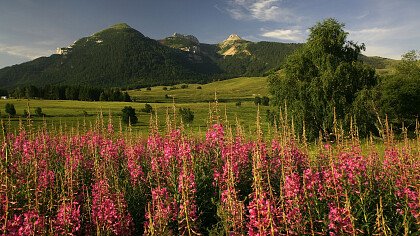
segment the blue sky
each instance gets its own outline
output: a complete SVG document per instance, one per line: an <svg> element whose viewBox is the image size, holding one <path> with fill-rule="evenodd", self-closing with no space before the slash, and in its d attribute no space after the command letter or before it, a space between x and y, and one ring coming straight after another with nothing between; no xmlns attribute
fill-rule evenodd
<svg viewBox="0 0 420 236"><path fill-rule="evenodd" d="M0 68L34 59L41 56L48 56L54 52L55 48L69 45L76 40L119 22L124 22L151 38L159 40L176 32L195 35L201 42L214 43L222 41L230 34L235 33L248 40L257 41L305 42L309 28L322 19L332 17L346 24L345 30L349 32L348 39L366 44L366 55L374 55L399 59L402 54L413 49L420 50L420 0L414 0L286 0L126 0L3 0L0 6Z"/></svg>

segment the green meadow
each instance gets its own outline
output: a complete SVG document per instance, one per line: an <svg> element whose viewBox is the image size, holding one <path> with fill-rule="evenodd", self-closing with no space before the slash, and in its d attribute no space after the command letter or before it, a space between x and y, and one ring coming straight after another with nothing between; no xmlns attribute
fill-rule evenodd
<svg viewBox="0 0 420 236"><path fill-rule="evenodd" d="M225 102L248 101L252 101L255 96L268 96L267 81L267 77L242 77L221 81L217 81L207 84L183 84L171 86L161 86L151 87L149 91L145 88L134 90L130 90L129 93L132 98L137 101L146 102L170 103L174 100L178 103L192 103L213 101L216 93L219 101ZM185 88L182 88L183 85L189 87Z"/></svg>
<svg viewBox="0 0 420 236"><path fill-rule="evenodd" d="M256 118L258 109L253 100L255 96L267 96L267 78L261 77L250 78L244 77L210 83L202 85L198 84L189 84L187 88L181 88L182 85L166 86L168 90L163 90L163 86L152 87L149 91L145 89L128 91L134 102L96 102L65 100L12 99L0 100L1 114L2 119L10 129L15 130L19 127L19 122L26 125L28 120L24 115L24 111L29 109L31 116L31 123L35 128L45 124L49 126L62 127L90 126L95 124L101 114L108 122L110 114L115 128L119 130L120 124L121 111L126 105L135 108L139 122L131 126L133 131L147 134L151 116L158 116L159 128L164 128L167 113L173 118L174 106L176 113L181 108L190 108L194 113L194 121L190 124L186 124L185 128L191 132L196 133L206 129L210 118L210 111L214 112L211 119L219 118L231 125L241 124L246 133L252 134L255 129ZM15 105L17 116L9 118L6 114L4 108L7 103ZM265 120L265 112L270 107L262 106L260 112L263 123L263 130L268 130L268 124ZM154 109L152 114L141 111L148 102ZM40 106L45 116L41 117L34 115L34 109ZM128 125L122 124L122 129L126 130ZM218 103L214 102L216 92ZM175 114L178 121L180 116ZM174 90L169 90L172 86ZM200 85L201 89L197 89Z"/></svg>

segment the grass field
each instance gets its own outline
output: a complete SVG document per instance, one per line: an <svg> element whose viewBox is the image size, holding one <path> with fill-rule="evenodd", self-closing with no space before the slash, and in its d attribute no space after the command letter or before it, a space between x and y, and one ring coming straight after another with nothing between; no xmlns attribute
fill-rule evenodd
<svg viewBox="0 0 420 236"><path fill-rule="evenodd" d="M241 77L222 81L218 81L211 83L202 85L200 84L189 84L187 88L181 89L181 85L170 86L160 86L152 87L150 91L146 90L147 89L133 90L129 91L130 96L136 101L147 102L172 103L173 98L178 103L187 103L206 102L214 100L215 92L220 102L221 101L229 101L233 102L238 101L251 100L256 96L268 96L267 81L267 77ZM171 90L171 86L176 89ZM196 88L201 87L201 90ZM162 89L166 87L167 90Z"/></svg>
<svg viewBox="0 0 420 236"><path fill-rule="evenodd" d="M230 124L236 124L236 118L249 133L254 133L257 108L253 102L253 96L265 96L268 94L267 89L267 78L236 78L229 80L216 82L203 85L194 84L184 89L180 89L181 85L175 85L179 89L164 91L163 86L153 87L148 92L146 89L130 91L130 94L136 102L94 102L59 100L14 99L0 100L1 118L8 121L8 116L5 115L4 108L6 103L13 103L16 109L17 115L10 119L10 125L12 130L17 128L20 120L26 121L22 113L29 108L32 116L33 125L38 126L45 122L49 125L53 124L57 126L61 124L71 128L84 123L93 124L101 112L106 118L110 112L114 125L118 126L122 108L129 106L135 108L139 122L132 126L133 130L148 133L150 114L141 111L147 101L157 113L162 129L166 116L167 110L172 113L174 104L177 112L181 108L190 108L194 113L194 121L185 128L195 132L206 129L209 118L209 111L215 96L215 92L217 92L219 114L221 119L225 119L225 109L227 119ZM267 124L265 121L265 111L270 107L260 107L263 124L263 130L267 130ZM34 111L36 107L41 107L45 117L39 117L33 116ZM165 93L174 98L165 99ZM237 106L236 101L241 101L241 105ZM202 89L196 89L199 85Z"/></svg>

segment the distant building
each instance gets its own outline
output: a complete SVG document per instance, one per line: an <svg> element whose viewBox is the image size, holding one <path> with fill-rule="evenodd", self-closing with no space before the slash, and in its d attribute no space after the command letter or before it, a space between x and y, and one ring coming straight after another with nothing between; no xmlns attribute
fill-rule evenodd
<svg viewBox="0 0 420 236"><path fill-rule="evenodd" d="M8 99L7 98L7 96L1 96L0 98L4 100Z"/></svg>

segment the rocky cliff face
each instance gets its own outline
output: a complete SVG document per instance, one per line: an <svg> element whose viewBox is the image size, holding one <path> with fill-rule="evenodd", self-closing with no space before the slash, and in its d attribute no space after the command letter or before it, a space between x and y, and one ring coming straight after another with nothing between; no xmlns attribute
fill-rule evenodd
<svg viewBox="0 0 420 236"><path fill-rule="evenodd" d="M227 39L220 43L219 44L219 49L220 47L219 53L224 56L232 56L238 54L240 54L251 55L251 54L247 48L247 45L251 42L242 39L241 37L236 34L231 34Z"/></svg>
<svg viewBox="0 0 420 236"><path fill-rule="evenodd" d="M243 39L236 34L232 34L230 35L229 36L225 41L236 41L241 40Z"/></svg>

